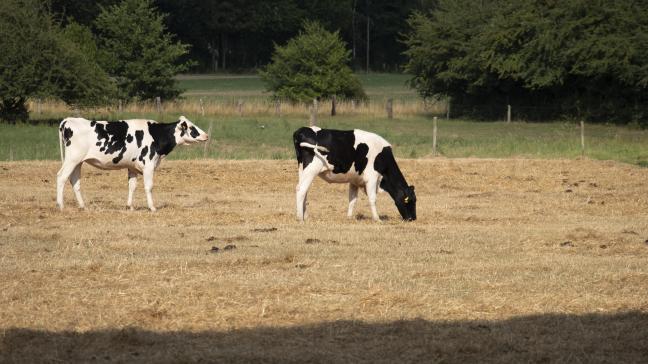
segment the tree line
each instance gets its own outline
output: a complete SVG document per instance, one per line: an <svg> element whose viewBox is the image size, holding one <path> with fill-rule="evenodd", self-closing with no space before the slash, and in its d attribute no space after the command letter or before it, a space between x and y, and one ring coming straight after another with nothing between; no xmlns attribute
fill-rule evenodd
<svg viewBox="0 0 648 364"><path fill-rule="evenodd" d="M646 1L624 0L613 1L595 0L519 0L515 1L501 0L473 1L469 0L441 0L435 9L427 13L417 12L409 20L412 29L406 38L408 61L404 69L413 75L411 83L423 97L449 97L454 114L486 119L501 117L505 104L521 110L525 119L553 119L566 117L605 122L637 122L648 126L648 5Z"/></svg>
<svg viewBox="0 0 648 364"><path fill-rule="evenodd" d="M437 0L271 0L263 1L241 0L218 0L214 1L196 0L155 0L152 4L162 13L166 14L165 25L170 33L174 34L179 41L190 46L185 59L192 59L192 72L242 71L257 69L270 61L275 44L284 44L301 30L304 21L317 21L330 31L339 31L341 37L351 51L351 65L356 71L370 69L376 71L398 71L405 60L403 53L405 46L399 39L399 35L407 30L407 17L415 10L424 10L433 6ZM103 8L117 4L122 0L99 0L90 2L83 0L52 0L52 10L62 19L70 19L80 24L91 26Z"/></svg>
<svg viewBox="0 0 648 364"><path fill-rule="evenodd" d="M398 0L271 0L260 2L245 0L204 1L196 0L100 0L92 2L76 0L2 0L0 10L0 119L14 120L27 118L26 99L36 97L56 97L75 105L95 105L121 99L149 100L158 96L169 100L181 94L172 76L187 71L257 70L273 95L301 102L314 98L340 97L362 99L366 96L352 70L403 70L411 75L410 85L424 98L448 99L454 115L485 119L499 119L506 105L511 105L519 118L531 120L574 118L603 122L638 123L648 127L648 2L641 0L567 0Z"/></svg>

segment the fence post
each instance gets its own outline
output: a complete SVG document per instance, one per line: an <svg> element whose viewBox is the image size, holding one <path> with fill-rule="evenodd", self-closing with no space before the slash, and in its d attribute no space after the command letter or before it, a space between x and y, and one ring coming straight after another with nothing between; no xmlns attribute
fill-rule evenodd
<svg viewBox="0 0 648 364"><path fill-rule="evenodd" d="M203 117L205 116L205 112L203 100L204 99L200 98L199 101L201 112L201 113Z"/></svg>
<svg viewBox="0 0 648 364"><path fill-rule="evenodd" d="M353 99L351 101L352 110L355 112L356 108L356 101L357 100Z"/></svg>
<svg viewBox="0 0 648 364"><path fill-rule="evenodd" d="M242 99L238 99L237 105L237 109L240 117L241 116L243 115L243 101Z"/></svg>
<svg viewBox="0 0 648 364"><path fill-rule="evenodd" d="M157 112L161 114L162 110L161 103L161 98L159 96L155 98L156 105L157 111Z"/></svg>
<svg viewBox="0 0 648 364"><path fill-rule="evenodd" d="M331 116L336 116L336 97L334 94L332 97Z"/></svg>
<svg viewBox="0 0 648 364"><path fill-rule="evenodd" d="M449 120L450 120L450 111L451 105L450 107L451 101L451 97L448 96L446 99L446 119Z"/></svg>
<svg viewBox="0 0 648 364"><path fill-rule="evenodd" d="M122 99L119 99L118 102L118 112L120 112L120 114L123 110L123 108Z"/></svg>
<svg viewBox="0 0 648 364"><path fill-rule="evenodd" d="M212 139L211 138L211 134L213 125L213 121L210 121L209 127L207 133L207 134L209 137L209 139L205 142L203 154L203 158L207 158L210 145Z"/></svg>
<svg viewBox="0 0 648 364"><path fill-rule="evenodd" d="M581 120L580 122L581 146L581 155L584 156L585 154L585 125L584 120Z"/></svg>
<svg viewBox="0 0 648 364"><path fill-rule="evenodd" d="M507 105L507 123L510 123L511 121L511 105L509 105L511 104Z"/></svg>
<svg viewBox="0 0 648 364"><path fill-rule="evenodd" d="M275 115L281 116L281 103L279 99L275 100Z"/></svg>
<svg viewBox="0 0 648 364"><path fill-rule="evenodd" d="M393 119L393 100L392 98L388 98L387 101L386 107L387 117L389 119Z"/></svg>
<svg viewBox="0 0 648 364"><path fill-rule="evenodd" d="M432 146L433 152L433 156L436 156L437 154L437 116L433 117L433 142Z"/></svg>

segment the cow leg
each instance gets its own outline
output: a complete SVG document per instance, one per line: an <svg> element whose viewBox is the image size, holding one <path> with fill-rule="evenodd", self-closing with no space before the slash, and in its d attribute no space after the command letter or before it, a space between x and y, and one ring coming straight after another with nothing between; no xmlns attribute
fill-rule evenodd
<svg viewBox="0 0 648 364"><path fill-rule="evenodd" d="M358 193L358 186L351 184L349 184L349 196L348 215L347 213L348 218L352 218L353 214L353 210L355 205L357 201Z"/></svg>
<svg viewBox="0 0 648 364"><path fill-rule="evenodd" d="M84 209L85 205L81 194L80 187L80 181L81 167L83 163L79 163L74 169L70 175L69 180L72 187L74 191L77 202L78 202L79 208Z"/></svg>
<svg viewBox="0 0 648 364"><path fill-rule="evenodd" d="M306 199L308 191L314 179L319 173L321 171L322 165L320 161L314 160L299 174L299 182L296 188L296 201L297 217L299 221L303 222L305 218L306 206Z"/></svg>
<svg viewBox="0 0 648 364"><path fill-rule="evenodd" d="M377 179L370 179L367 183L366 187L366 191L368 198L372 214L373 221L380 221L380 219L376 208L377 188Z"/></svg>
<svg viewBox="0 0 648 364"><path fill-rule="evenodd" d="M74 171L78 164L72 163L66 160L61 168L57 174L57 204L59 209L63 210L64 206L64 200L63 196L65 183L70 177Z"/></svg>
<svg viewBox="0 0 648 364"><path fill-rule="evenodd" d="M154 206L152 194L154 168L145 168L143 172L144 186L146 194L148 206L150 211L154 212L157 210Z"/></svg>
<svg viewBox="0 0 648 364"><path fill-rule="evenodd" d="M128 181L129 191L128 195L127 206L130 210L134 210L133 205L133 197L137 184L137 173L129 168L128 173Z"/></svg>

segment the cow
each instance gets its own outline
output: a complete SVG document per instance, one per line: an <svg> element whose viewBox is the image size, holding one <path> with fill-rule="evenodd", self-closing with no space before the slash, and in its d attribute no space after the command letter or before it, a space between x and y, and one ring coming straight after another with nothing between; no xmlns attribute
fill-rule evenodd
<svg viewBox="0 0 648 364"><path fill-rule="evenodd" d="M158 123L152 120L138 119L111 121L92 121L82 118L68 117L61 122L59 128L59 138L62 166L57 175L57 205L62 210L64 206L63 195L65 181L69 179L74 191L79 206L82 210L85 206L80 190L80 177L81 167L84 162L98 168L107 170L128 169L128 183L129 189L127 207L133 210L133 194L136 188L138 173L143 175L148 207L152 212L156 211L152 198L153 176L155 170L163 159L178 145L195 143L208 140L209 136L184 116L180 116L176 122L168 123Z"/></svg>
<svg viewBox="0 0 648 364"><path fill-rule="evenodd" d="M361 130L341 130L323 129L314 126L300 128L293 133L293 140L299 171L299 182L296 189L296 197L297 219L303 222L306 216L306 201L309 188L316 175L330 183L349 183L349 193L348 218L352 217L358 193L358 189L362 187L368 197L374 222L380 220L376 207L376 197L379 189L387 191L394 201L403 220L408 221L416 220L416 198L413 186L408 185L399 168L394 157L391 146L386 140L376 134Z"/></svg>

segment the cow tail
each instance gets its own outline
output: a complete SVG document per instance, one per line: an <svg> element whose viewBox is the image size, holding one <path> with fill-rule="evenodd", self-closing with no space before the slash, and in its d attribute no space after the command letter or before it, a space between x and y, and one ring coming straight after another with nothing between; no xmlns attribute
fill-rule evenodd
<svg viewBox="0 0 648 364"><path fill-rule="evenodd" d="M59 127L58 134L59 138L59 142L60 152L61 161L64 162L64 155L63 136L63 128ZM61 125L63 124L62 122ZM65 120L64 121L65 123Z"/></svg>
<svg viewBox="0 0 648 364"><path fill-rule="evenodd" d="M325 166L328 165L328 164L325 157L319 152L321 151L326 153L330 153L328 149L322 146L316 145L310 143L304 142L300 142L299 146L307 148L312 149L315 155L323 162Z"/></svg>

